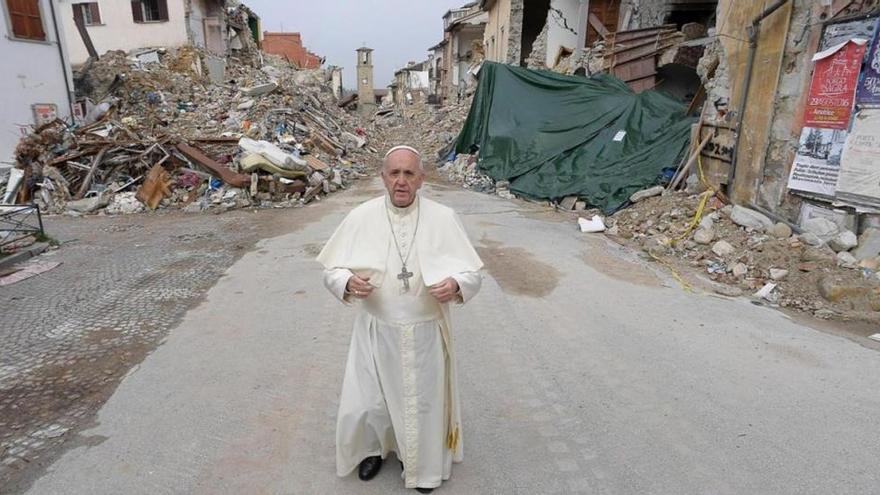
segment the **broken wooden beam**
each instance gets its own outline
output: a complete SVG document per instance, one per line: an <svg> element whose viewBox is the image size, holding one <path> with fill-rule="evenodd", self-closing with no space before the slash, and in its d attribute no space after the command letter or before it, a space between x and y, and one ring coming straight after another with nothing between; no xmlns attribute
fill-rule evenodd
<svg viewBox="0 0 880 495"><path fill-rule="evenodd" d="M319 184L311 187L306 191L302 198L302 203L307 203L311 201L319 193L323 191L323 185Z"/></svg>
<svg viewBox="0 0 880 495"><path fill-rule="evenodd" d="M110 148L109 146L104 146L93 159L90 169L82 183L74 199L77 200L82 199L88 190L94 178L94 176L105 155Z"/></svg>
<svg viewBox="0 0 880 495"><path fill-rule="evenodd" d="M178 151L186 157L208 170L214 175L219 178L225 183L238 188L248 188L252 180L250 176L234 172L224 165L209 157L201 150L185 143L180 143L176 146Z"/></svg>
<svg viewBox="0 0 880 495"><path fill-rule="evenodd" d="M99 59L99 55L91 39L85 24L85 20L76 7L79 7L75 4L74 9L74 17L75 25L85 46L90 58L97 60Z"/></svg>
<svg viewBox="0 0 880 495"><path fill-rule="evenodd" d="M206 143L229 144L238 144L241 138L235 137L201 137L195 138L188 139L193 142Z"/></svg>
<svg viewBox="0 0 880 495"><path fill-rule="evenodd" d="M150 170L144 183L139 189L136 194L136 198L146 205L152 210L155 210L164 198L172 195L171 186L173 182L169 173L160 164L156 164Z"/></svg>

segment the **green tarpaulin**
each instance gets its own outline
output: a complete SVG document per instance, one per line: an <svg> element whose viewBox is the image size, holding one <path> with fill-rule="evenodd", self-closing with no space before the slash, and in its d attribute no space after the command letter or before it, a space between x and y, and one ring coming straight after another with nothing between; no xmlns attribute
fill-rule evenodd
<svg viewBox="0 0 880 495"><path fill-rule="evenodd" d="M609 75L598 75L589 79L486 62L479 73L479 83L468 117L456 143L456 153L470 153L479 148L478 169L496 180L510 180L510 191L533 198L554 199L576 195L607 212L614 211L623 205L632 193L657 183L663 169L677 167L689 142L691 125L695 120L686 116L686 106L663 93L652 91L635 94L623 82Z"/></svg>

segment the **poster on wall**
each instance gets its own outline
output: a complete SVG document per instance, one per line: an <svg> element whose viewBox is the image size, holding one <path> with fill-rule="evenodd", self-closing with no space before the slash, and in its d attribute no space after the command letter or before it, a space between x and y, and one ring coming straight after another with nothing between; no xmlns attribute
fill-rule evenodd
<svg viewBox="0 0 880 495"><path fill-rule="evenodd" d="M858 205L876 207L880 206L880 109L864 109L856 114L852 128L846 141L840 161L840 171L837 189L837 199Z"/></svg>
<svg viewBox="0 0 880 495"><path fill-rule="evenodd" d="M866 39L852 39L818 53L813 58L815 65L805 115L804 126L828 129L847 129L852 111L857 83L866 46Z"/></svg>
<svg viewBox="0 0 880 495"><path fill-rule="evenodd" d="M852 39L862 39L869 40L873 38L877 27L878 17L870 17L872 18L861 19L827 25L823 32L819 48L819 51L823 51Z"/></svg>
<svg viewBox="0 0 880 495"><path fill-rule="evenodd" d="M880 106L880 50L877 49L880 44L880 37L876 33L868 51L858 88L856 101L859 105Z"/></svg>
<svg viewBox="0 0 880 495"><path fill-rule="evenodd" d="M842 130L833 129L803 128L797 151L788 181L788 188L792 190L810 193L831 198L835 193L837 187L841 156L847 133Z"/></svg>
<svg viewBox="0 0 880 495"><path fill-rule="evenodd" d="M57 105L53 104L33 104L32 107L34 118L34 123L36 127L39 127L57 120L58 114Z"/></svg>

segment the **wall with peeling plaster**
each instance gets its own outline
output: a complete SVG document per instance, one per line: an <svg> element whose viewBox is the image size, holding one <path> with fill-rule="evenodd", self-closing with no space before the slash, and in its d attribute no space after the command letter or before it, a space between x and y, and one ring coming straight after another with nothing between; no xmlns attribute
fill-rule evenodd
<svg viewBox="0 0 880 495"><path fill-rule="evenodd" d="M38 4L42 17L42 28L46 36L46 42L16 39L11 31L5 2L0 8L0 15L6 19L0 21L0 58L3 62L4 69L0 74L0 166L0 174L13 163L14 151L22 135L35 123L32 104L53 104L57 106L58 116L66 120L70 115L70 102L65 83L65 77L73 88L70 67L62 64L58 45L60 41L66 52L64 24L58 23L61 40L57 39L53 25L49 0L41 0Z"/></svg>
<svg viewBox="0 0 880 495"><path fill-rule="evenodd" d="M488 11L488 20L484 32L484 48L486 60L497 62L507 62L507 49L509 41L509 24L511 8L511 0L497 0Z"/></svg>
<svg viewBox="0 0 880 495"><path fill-rule="evenodd" d="M573 51L577 43L577 35L579 4L579 0L552 0L547 19L547 38L545 50L545 59L544 64L548 67L553 67L561 47L565 47Z"/></svg>
<svg viewBox="0 0 880 495"><path fill-rule="evenodd" d="M636 29L659 26L663 24L669 12L668 1L658 0L622 0L620 12L625 13L627 9L631 9L630 19L627 25L623 26L621 30Z"/></svg>

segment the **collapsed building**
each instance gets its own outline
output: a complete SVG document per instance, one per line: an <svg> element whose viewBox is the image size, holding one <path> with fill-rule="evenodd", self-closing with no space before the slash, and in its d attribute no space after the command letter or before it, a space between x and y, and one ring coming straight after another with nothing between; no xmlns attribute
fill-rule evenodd
<svg viewBox="0 0 880 495"><path fill-rule="evenodd" d="M573 74L611 73L637 91L660 89L689 104L690 114L702 116L693 141L695 147L708 138L700 153L709 183L726 191L734 202L761 208L794 223L822 209L847 207L834 192L835 175L791 183L812 82L814 55L848 39L861 39L868 43L875 38L877 3L871 0L820 3L798 0L765 3L728 1L568 0L549 0L536 2L483 0L480 7L489 14L484 37L485 60ZM861 205L850 205L848 225L852 229L875 225L874 213L863 198ZM835 141L839 156L844 128L835 134L812 132L813 140ZM804 184L824 180L825 188ZM580 15L584 4L588 4L587 20ZM578 29L585 20L587 29Z"/></svg>
<svg viewBox="0 0 880 495"><path fill-rule="evenodd" d="M723 295L752 293L763 302L805 310L826 318L866 311L873 322L880 305L880 151L875 144L880 128L880 51L878 43L879 2L782 0L772 2L700 1L549 1L485 0L480 5L489 14L484 33L485 60L539 71L483 64L477 96L453 154L441 170L469 188L548 201L561 211L601 209L609 215L597 223L616 240L639 247L668 267L702 268ZM638 96L622 98L616 112L654 92L679 103L668 107L690 128L680 155L650 152L657 118L613 121L590 131L591 123L616 115L604 106L619 95L606 75L611 74ZM568 95L559 102L545 90L551 86ZM597 229L595 220L583 222L582 228ZM530 102L534 105L502 105L504 101ZM578 130L564 143L555 140ZM628 195L636 185L647 188ZM598 99L591 91L609 95Z"/></svg>
<svg viewBox="0 0 880 495"><path fill-rule="evenodd" d="M233 1L194 1L168 2L133 2L127 15L139 20L182 18L172 28L186 33L187 43L98 52L84 23L111 23L113 8L80 9L75 21L88 57L74 73L77 112L70 118L48 118L33 125L14 150L14 167L0 178L3 203L15 206L0 213L29 214L32 210L73 215L92 213L129 213L172 206L194 211L251 207L299 206L344 187L363 173L376 150L367 146L367 134L354 117L337 106L342 91L340 69L303 69L294 62L261 51L259 17L244 5ZM4 231L0 245L15 238Z"/></svg>

